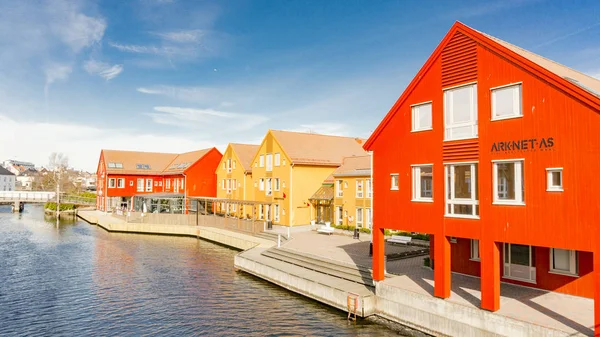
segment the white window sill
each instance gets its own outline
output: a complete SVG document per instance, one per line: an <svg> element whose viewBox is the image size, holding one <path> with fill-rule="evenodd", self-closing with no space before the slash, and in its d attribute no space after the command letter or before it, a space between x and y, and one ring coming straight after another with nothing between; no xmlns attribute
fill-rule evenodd
<svg viewBox="0 0 600 337"><path fill-rule="evenodd" d="M356 198L365 198L362 196L358 196L357 194Z"/></svg>
<svg viewBox="0 0 600 337"><path fill-rule="evenodd" d="M414 133L427 131L431 131L434 129L432 128L424 128L426 129L421 129L411 130L411 133Z"/></svg>
<svg viewBox="0 0 600 337"><path fill-rule="evenodd" d="M550 188L545 191L549 192L561 192L565 191L561 188Z"/></svg>
<svg viewBox="0 0 600 337"><path fill-rule="evenodd" d="M517 115L519 116L514 116L496 117L492 117L491 121L499 121L511 119L521 118L524 116L522 115Z"/></svg>
<svg viewBox="0 0 600 337"><path fill-rule="evenodd" d="M431 203L433 203L433 199L413 199L410 201L415 202Z"/></svg>
<svg viewBox="0 0 600 337"><path fill-rule="evenodd" d="M477 220L481 218L479 216L469 215L451 214L445 214L444 217L449 218L456 218L469 219L473 219Z"/></svg>
<svg viewBox="0 0 600 337"><path fill-rule="evenodd" d="M503 275L502 278L509 280L512 280L527 283L533 284L537 284L537 282L533 280L524 279L516 277L508 276Z"/></svg>
<svg viewBox="0 0 600 337"><path fill-rule="evenodd" d="M400 189L396 187L396 188L393 187L389 190L396 191Z"/></svg>
<svg viewBox="0 0 600 337"><path fill-rule="evenodd" d="M444 139L443 142L449 142L458 141L467 140L478 139L478 136L475 136L471 137L464 138L448 139Z"/></svg>
<svg viewBox="0 0 600 337"><path fill-rule="evenodd" d="M571 277L575 278L579 278L579 275L570 273L568 272L561 271L555 270L549 270L548 272L549 274L553 274L558 275Z"/></svg>
<svg viewBox="0 0 600 337"><path fill-rule="evenodd" d="M468 260L476 262L480 262L480 258L471 258Z"/></svg>
<svg viewBox="0 0 600 337"><path fill-rule="evenodd" d="M516 202L500 201L495 201L491 204L496 205L513 206L524 206L527 205L523 202L519 203L520 202Z"/></svg>

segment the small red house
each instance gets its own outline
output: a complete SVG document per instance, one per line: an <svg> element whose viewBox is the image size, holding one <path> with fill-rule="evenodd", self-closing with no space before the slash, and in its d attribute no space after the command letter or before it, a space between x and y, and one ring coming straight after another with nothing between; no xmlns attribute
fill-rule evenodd
<svg viewBox="0 0 600 337"><path fill-rule="evenodd" d="M595 332L600 335L600 203L594 198L600 187L600 177L596 176L600 162L600 81L581 73L456 22L366 143L365 149L373 152L374 192L374 248L373 271L375 281L384 279L384 228L430 233L436 297L447 298L450 294L451 271L481 277L481 308L493 311L500 309L500 282L507 282L595 299Z"/></svg>
<svg viewBox="0 0 600 337"><path fill-rule="evenodd" d="M97 172L97 209L105 211L118 207L130 208L132 204L132 198L137 195L159 194L166 195L179 195L186 199L191 196L201 196L216 197L216 169L223 155L215 148L211 148L180 154L160 153L108 150L102 150L100 156Z"/></svg>

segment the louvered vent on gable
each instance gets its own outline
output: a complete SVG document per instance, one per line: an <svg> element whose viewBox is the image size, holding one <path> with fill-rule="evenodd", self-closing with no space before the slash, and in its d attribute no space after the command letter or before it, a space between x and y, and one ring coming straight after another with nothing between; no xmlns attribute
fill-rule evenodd
<svg viewBox="0 0 600 337"><path fill-rule="evenodd" d="M442 51L442 86L444 88L474 81L477 79L477 45L475 41L460 32L456 32L454 36Z"/></svg>

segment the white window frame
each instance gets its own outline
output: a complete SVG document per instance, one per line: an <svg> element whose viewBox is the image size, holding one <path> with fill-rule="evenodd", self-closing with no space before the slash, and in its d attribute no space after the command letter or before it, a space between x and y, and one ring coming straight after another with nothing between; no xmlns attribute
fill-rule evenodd
<svg viewBox="0 0 600 337"><path fill-rule="evenodd" d="M236 169L236 160L233 160L232 163L232 169Z"/></svg>
<svg viewBox="0 0 600 337"><path fill-rule="evenodd" d="M264 218L263 205L261 204L259 204L259 220L263 220Z"/></svg>
<svg viewBox="0 0 600 337"><path fill-rule="evenodd" d="M492 160L493 174L493 205L513 205L520 206L525 205L524 194L524 159L520 159ZM503 183L498 181L498 163L514 163L515 189L515 200L505 200L499 198L499 193L502 192L500 186Z"/></svg>
<svg viewBox="0 0 600 337"><path fill-rule="evenodd" d="M364 220L364 212L363 208L356 207L356 226L358 227L362 227ZM360 213L360 218L359 216Z"/></svg>
<svg viewBox="0 0 600 337"><path fill-rule="evenodd" d="M372 198L373 194L373 190L372 179L366 179L366 186L367 198Z"/></svg>
<svg viewBox="0 0 600 337"><path fill-rule="evenodd" d="M108 181L108 188L116 188L116 178L109 178Z"/></svg>
<svg viewBox="0 0 600 337"><path fill-rule="evenodd" d="M222 190L226 190L226 179L222 179Z"/></svg>
<svg viewBox="0 0 600 337"><path fill-rule="evenodd" d="M433 164L418 164L416 165L411 165L412 169L412 201L417 202L433 202ZM426 168L429 167L432 169L431 196L432 197L421 197L421 181L420 177L422 168Z"/></svg>
<svg viewBox="0 0 600 337"><path fill-rule="evenodd" d="M268 196L272 196L272 179L270 178L266 178L265 185L265 194Z"/></svg>
<svg viewBox="0 0 600 337"><path fill-rule="evenodd" d="M137 181L137 187L136 185L137 192L144 192L144 179L140 178L138 178Z"/></svg>
<svg viewBox="0 0 600 337"><path fill-rule="evenodd" d="M579 277L578 270L579 272L578 266L579 262L578 253L576 250L570 250L554 248L550 248L550 267L549 272L552 273L564 275L568 276ZM558 249L570 252L569 253L569 264L570 270L568 271L557 269L554 268L554 251Z"/></svg>
<svg viewBox="0 0 600 337"><path fill-rule="evenodd" d="M275 204L274 207L274 222L279 222L280 220L280 208L279 204Z"/></svg>
<svg viewBox="0 0 600 337"><path fill-rule="evenodd" d="M365 209L365 221L364 221L367 227L367 228L372 229L373 222L372 221L372 208L368 208L370 207L366 208Z"/></svg>
<svg viewBox="0 0 600 337"><path fill-rule="evenodd" d="M280 191L280 178L273 178L274 180L274 191Z"/></svg>
<svg viewBox="0 0 600 337"><path fill-rule="evenodd" d="M123 178L118 178L117 183L117 188L125 188L125 179Z"/></svg>
<svg viewBox="0 0 600 337"><path fill-rule="evenodd" d="M433 129L432 124L433 120L432 118L433 114L433 110L432 101L427 101L429 102L424 102L412 105L411 106L412 127L411 132L429 131ZM430 106L430 115L431 125L427 126L421 126L419 123L420 119L418 118L422 112L420 108L426 106Z"/></svg>
<svg viewBox="0 0 600 337"><path fill-rule="evenodd" d="M356 182L356 198L363 198L364 196L364 183L363 179L357 179Z"/></svg>
<svg viewBox="0 0 600 337"><path fill-rule="evenodd" d="M170 189L171 187L171 179L167 179L166 182L165 187L166 185L166 189Z"/></svg>
<svg viewBox="0 0 600 337"><path fill-rule="evenodd" d="M259 189L260 191L264 191L265 187L265 182L264 178L260 178L259 181Z"/></svg>
<svg viewBox="0 0 600 337"><path fill-rule="evenodd" d="M390 190L399 190L399 174L397 173L394 173L390 174L390 181L391 185Z"/></svg>
<svg viewBox="0 0 600 337"><path fill-rule="evenodd" d="M343 211L343 207L341 206L336 206L335 209L336 215L335 213L336 224L338 225L342 225L343 223L344 214ZM339 214L342 213L341 215Z"/></svg>
<svg viewBox="0 0 600 337"><path fill-rule="evenodd" d="M266 154L266 170L267 172L271 172L273 169L273 155L269 153L270 154Z"/></svg>
<svg viewBox="0 0 600 337"><path fill-rule="evenodd" d="M558 168L548 168L546 169L547 179L547 187L546 191L551 192L560 192L564 191L563 186L564 186L563 169L562 167ZM555 173L559 173L561 182L559 186L555 185L554 184L552 175Z"/></svg>
<svg viewBox="0 0 600 337"><path fill-rule="evenodd" d="M265 156L261 154L259 157L259 167L261 167L261 168L265 166Z"/></svg>
<svg viewBox="0 0 600 337"><path fill-rule="evenodd" d="M280 153L275 153L274 156L274 166L278 166L277 167L281 165L281 157Z"/></svg>
<svg viewBox="0 0 600 337"><path fill-rule="evenodd" d="M490 89L491 93L491 107L492 113L491 120L496 121L523 117L522 100L522 84L523 83L519 82L492 88ZM513 88L519 89L513 92L513 99L517 98L517 102L513 101L513 107L514 111L518 111L519 115L499 116L496 115L496 93L501 90L507 90Z"/></svg>
<svg viewBox="0 0 600 337"><path fill-rule="evenodd" d="M477 82L443 89L444 93L444 141L453 141L465 139L471 139L478 138L478 115L477 92ZM447 96L455 91L466 88L471 87L471 104L469 114L470 112L470 120L466 122L453 123L451 111L448 111L449 108L447 103L448 99L452 100L454 98L447 98ZM455 128L467 127L471 126L471 134L470 136L455 138L449 136L450 131Z"/></svg>
<svg viewBox="0 0 600 337"><path fill-rule="evenodd" d="M475 239L471 239L470 242L470 260L475 261L480 261L480 253L479 240Z"/></svg>
<svg viewBox="0 0 600 337"><path fill-rule="evenodd" d="M179 189L179 179L175 178L172 180L174 181L173 188L174 192L177 192Z"/></svg>
<svg viewBox="0 0 600 337"><path fill-rule="evenodd" d="M153 180L148 178L147 180L146 178L146 192L152 192L153 188Z"/></svg>
<svg viewBox="0 0 600 337"><path fill-rule="evenodd" d="M336 180L336 197L340 197L339 198L343 197L343 180Z"/></svg>
<svg viewBox="0 0 600 337"><path fill-rule="evenodd" d="M478 181L478 162L453 162L451 163L444 163L445 169L444 175L445 193L445 217L467 218L472 219L479 219L477 208L479 204L479 200L476 199L477 191L475 188L471 188L471 197L469 198L456 198L454 189L455 181L455 176L454 172L455 166L470 166L471 186L473 186L473 181L477 181L477 190L479 186ZM471 215L465 214L454 214L454 205L471 205L473 210ZM448 186L448 178L450 175L450 186ZM448 211L450 207L451 212Z"/></svg>
<svg viewBox="0 0 600 337"><path fill-rule="evenodd" d="M130 180L130 182L129 186L132 187L134 185L134 181L132 180Z"/></svg>
<svg viewBox="0 0 600 337"><path fill-rule="evenodd" d="M232 172L232 159L230 158L228 159L227 160L227 172L230 173Z"/></svg>
<svg viewBox="0 0 600 337"><path fill-rule="evenodd" d="M232 179L232 190L237 190L237 179Z"/></svg>

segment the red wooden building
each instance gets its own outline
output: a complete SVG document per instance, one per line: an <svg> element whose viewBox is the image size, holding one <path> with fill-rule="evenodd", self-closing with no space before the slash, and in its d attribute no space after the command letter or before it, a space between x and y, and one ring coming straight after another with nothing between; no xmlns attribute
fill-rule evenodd
<svg viewBox="0 0 600 337"><path fill-rule="evenodd" d="M384 227L431 234L436 297L447 298L450 294L451 271L481 277L481 308L493 311L499 310L500 282L508 282L595 299L596 334L600 334L600 204L594 197L600 188L600 176L596 176L600 161L600 137L596 134L600 129L600 81L581 73L456 22L365 144L365 149L373 152L374 196L374 250L373 269L375 281L384 279Z"/></svg>
<svg viewBox="0 0 600 337"><path fill-rule="evenodd" d="M216 197L216 169L223 155L215 148L211 148L180 154L141 152L109 150L101 150L97 171L97 209L104 211L119 207L131 208L133 196L141 196L145 195L178 196L186 199L191 196L201 196Z"/></svg>

